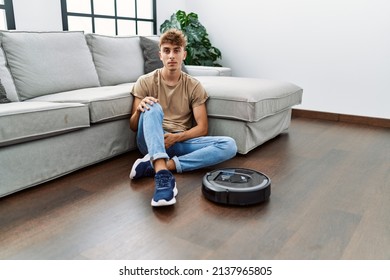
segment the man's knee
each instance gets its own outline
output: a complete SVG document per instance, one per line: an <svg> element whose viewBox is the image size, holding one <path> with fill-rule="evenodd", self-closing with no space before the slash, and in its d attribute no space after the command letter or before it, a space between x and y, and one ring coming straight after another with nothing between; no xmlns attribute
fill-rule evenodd
<svg viewBox="0 0 390 280"><path fill-rule="evenodd" d="M225 138L227 148L226 149L227 156L230 158L233 158L237 153L237 147L236 143L234 139L230 137L226 137L226 140Z"/></svg>
<svg viewBox="0 0 390 280"><path fill-rule="evenodd" d="M162 119L163 115L164 115L163 110L160 104L158 103L154 103L153 105L149 105L149 110L145 110L144 114L144 117L152 117L150 118L158 117Z"/></svg>
<svg viewBox="0 0 390 280"><path fill-rule="evenodd" d="M222 151L222 154L225 159L226 160L234 157L237 153L237 147L236 143L234 139L230 137L224 136L219 139L218 144L220 147Z"/></svg>
<svg viewBox="0 0 390 280"><path fill-rule="evenodd" d="M148 111L152 112L156 112L163 113L163 110L160 104L158 103L154 103L154 104L150 106L150 110Z"/></svg>

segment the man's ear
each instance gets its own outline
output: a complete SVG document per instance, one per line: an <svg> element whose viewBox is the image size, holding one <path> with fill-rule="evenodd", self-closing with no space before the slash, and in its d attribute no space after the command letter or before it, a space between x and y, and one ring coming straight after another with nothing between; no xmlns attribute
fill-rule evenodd
<svg viewBox="0 0 390 280"><path fill-rule="evenodd" d="M159 57L161 61L162 61L161 49L159 52Z"/></svg>
<svg viewBox="0 0 390 280"><path fill-rule="evenodd" d="M185 50L184 49L183 62L185 60L187 55L187 51Z"/></svg>

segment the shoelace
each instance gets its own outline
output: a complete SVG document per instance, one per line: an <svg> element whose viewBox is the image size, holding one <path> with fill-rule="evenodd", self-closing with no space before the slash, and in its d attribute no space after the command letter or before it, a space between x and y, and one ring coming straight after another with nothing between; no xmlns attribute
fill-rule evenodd
<svg viewBox="0 0 390 280"><path fill-rule="evenodd" d="M156 179L157 179L158 183L157 185L157 189L162 190L166 189L170 189L171 188L170 183L171 176L167 175L158 175ZM165 186L169 184L169 186L165 187Z"/></svg>

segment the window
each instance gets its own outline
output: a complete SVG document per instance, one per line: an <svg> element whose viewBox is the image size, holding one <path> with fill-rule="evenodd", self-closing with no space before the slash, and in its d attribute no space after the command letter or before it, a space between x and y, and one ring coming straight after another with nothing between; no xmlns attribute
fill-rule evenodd
<svg viewBox="0 0 390 280"><path fill-rule="evenodd" d="M11 30L15 29L15 22L14 18L13 5L12 0L0 0L0 30Z"/></svg>
<svg viewBox="0 0 390 280"><path fill-rule="evenodd" d="M82 30L87 33L94 33L106 35L148 35L157 34L156 5L156 0L61 0L63 25L63 30Z"/></svg>

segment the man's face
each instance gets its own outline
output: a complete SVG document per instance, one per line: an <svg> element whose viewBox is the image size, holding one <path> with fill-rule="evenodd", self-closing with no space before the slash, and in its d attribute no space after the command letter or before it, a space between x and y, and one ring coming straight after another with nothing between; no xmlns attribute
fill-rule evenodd
<svg viewBox="0 0 390 280"><path fill-rule="evenodd" d="M169 70L175 71L173 70L181 69L182 62L185 60L186 56L186 52L182 46L174 45L173 45L169 43L165 43L161 45L160 50L160 58L163 63L164 67L165 67Z"/></svg>

